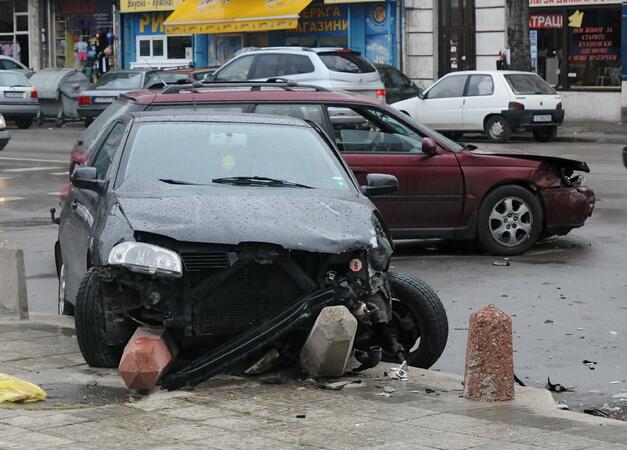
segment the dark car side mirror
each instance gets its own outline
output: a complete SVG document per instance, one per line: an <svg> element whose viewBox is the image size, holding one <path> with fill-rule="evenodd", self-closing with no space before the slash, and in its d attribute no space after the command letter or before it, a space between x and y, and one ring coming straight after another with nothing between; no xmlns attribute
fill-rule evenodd
<svg viewBox="0 0 627 450"><path fill-rule="evenodd" d="M422 153L423 153L428 156L434 156L438 154L438 147L436 143L430 138L426 137L422 139L422 143L421 147Z"/></svg>
<svg viewBox="0 0 627 450"><path fill-rule="evenodd" d="M96 167L77 167L74 171L71 177L72 185L80 189L84 189L96 192L101 192L104 187L104 181L98 179L98 175Z"/></svg>
<svg viewBox="0 0 627 450"><path fill-rule="evenodd" d="M398 180L395 176L387 174L372 173L367 175L367 185L362 187L362 191L367 197L371 197L397 193L399 189L399 184Z"/></svg>

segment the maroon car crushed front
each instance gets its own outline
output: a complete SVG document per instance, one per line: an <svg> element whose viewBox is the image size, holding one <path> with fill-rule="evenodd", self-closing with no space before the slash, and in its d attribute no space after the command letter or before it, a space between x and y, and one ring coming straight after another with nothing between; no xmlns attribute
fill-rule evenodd
<svg viewBox="0 0 627 450"><path fill-rule="evenodd" d="M71 167L84 161L84 156L103 139L102 132L106 125L127 112L170 109L195 109L219 113L248 113L293 116L316 124L330 137L363 185L369 172L393 174L399 180L400 192L372 199L384 216L394 239L415 238L477 239L488 253L505 256L521 254L533 246L538 240L551 235L564 235L574 228L581 227L593 211L595 200L592 190L582 185L583 179L579 172L590 172L586 163L564 158L501 151L489 153L470 146L463 146L415 122L403 113L365 97L289 83L217 83L171 86L160 92L141 91L125 94L89 127L73 149Z"/></svg>

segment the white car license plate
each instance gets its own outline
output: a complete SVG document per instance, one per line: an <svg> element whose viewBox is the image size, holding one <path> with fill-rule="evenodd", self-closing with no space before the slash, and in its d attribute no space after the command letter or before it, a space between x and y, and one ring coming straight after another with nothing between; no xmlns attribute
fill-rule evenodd
<svg viewBox="0 0 627 450"><path fill-rule="evenodd" d="M115 97L94 97L93 102L96 103L112 103L115 101Z"/></svg>
<svg viewBox="0 0 627 450"><path fill-rule="evenodd" d="M534 115L533 120L535 122L551 122L552 120L552 115Z"/></svg>
<svg viewBox="0 0 627 450"><path fill-rule="evenodd" d="M9 91L5 91L3 95L7 98L23 98L24 94L23 92L17 92Z"/></svg>

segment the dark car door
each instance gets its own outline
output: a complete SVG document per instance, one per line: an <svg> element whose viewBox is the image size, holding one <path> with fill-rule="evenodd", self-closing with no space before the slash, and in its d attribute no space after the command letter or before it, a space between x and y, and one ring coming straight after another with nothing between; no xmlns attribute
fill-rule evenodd
<svg viewBox="0 0 627 450"><path fill-rule="evenodd" d="M435 156L424 155L421 150L423 135L387 112L373 107L338 107L328 107L329 116L337 145L361 184L365 184L367 173L385 173L394 175L398 178L400 189L398 194L373 198L374 202L385 217L388 226L396 237L410 237L429 236L430 230L459 227L463 201L464 185L460 166L455 155L447 150Z"/></svg>
<svg viewBox="0 0 627 450"><path fill-rule="evenodd" d="M90 243L91 233L100 199L100 195L93 191L77 188L73 186L69 194L61 216L59 235L62 257L66 272L66 287L68 299L73 302L81 280L88 268L88 251ZM126 125L121 122L114 122L108 128L93 154L89 158L88 165L97 168L98 179L105 180L109 168L114 155L120 143Z"/></svg>
<svg viewBox="0 0 627 450"><path fill-rule="evenodd" d="M394 103L409 98L418 96L421 91L421 89L415 85L412 81L396 68L391 67L387 69L391 85L392 97L390 98L389 92L386 96L388 103Z"/></svg>

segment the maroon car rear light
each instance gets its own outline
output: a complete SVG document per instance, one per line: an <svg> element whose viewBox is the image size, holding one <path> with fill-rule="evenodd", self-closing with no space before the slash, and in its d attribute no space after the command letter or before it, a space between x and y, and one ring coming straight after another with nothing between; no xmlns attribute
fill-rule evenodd
<svg viewBox="0 0 627 450"><path fill-rule="evenodd" d="M36 89L32 89L31 92L31 99L35 100L38 99L38 93Z"/></svg>
<svg viewBox="0 0 627 450"><path fill-rule="evenodd" d="M562 104L563 103L559 102L556 107L556 110L562 110L563 108Z"/></svg>
<svg viewBox="0 0 627 450"><path fill-rule="evenodd" d="M91 103L91 97L87 96L78 96L78 104L81 105L87 105Z"/></svg>
<svg viewBox="0 0 627 450"><path fill-rule="evenodd" d="M361 260L356 258L353 258L349 263L349 269L354 272L359 272L363 268L363 264Z"/></svg>
<svg viewBox="0 0 627 450"><path fill-rule="evenodd" d="M521 103L517 102L509 102L508 108L511 110L525 110L525 106Z"/></svg>

